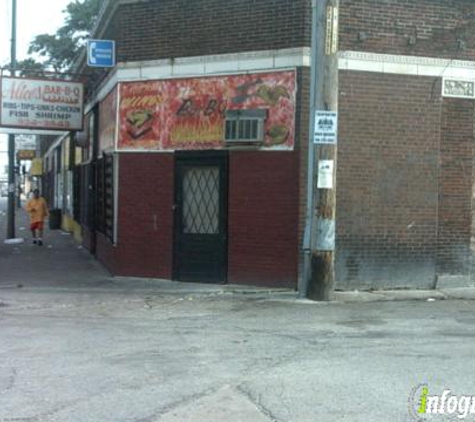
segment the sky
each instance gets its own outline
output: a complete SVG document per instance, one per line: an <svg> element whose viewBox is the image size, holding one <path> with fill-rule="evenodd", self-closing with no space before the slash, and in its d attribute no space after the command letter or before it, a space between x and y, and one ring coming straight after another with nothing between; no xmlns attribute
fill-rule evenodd
<svg viewBox="0 0 475 422"><path fill-rule="evenodd" d="M29 45L36 35L47 33L54 34L58 28L63 25L65 16L62 12L72 0L17 0L17 28L16 33L17 43L16 50L17 60L22 60L28 57L27 53ZM12 17L11 13L12 5L12 0L0 0L0 67L8 66L11 59L11 39ZM7 136L0 133L0 173L2 173L5 165L7 164L7 155L5 151L7 148Z"/></svg>

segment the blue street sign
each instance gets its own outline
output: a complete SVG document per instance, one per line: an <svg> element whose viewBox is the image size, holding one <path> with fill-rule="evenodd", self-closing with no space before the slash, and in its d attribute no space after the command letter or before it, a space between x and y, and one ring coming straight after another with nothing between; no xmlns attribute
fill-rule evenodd
<svg viewBox="0 0 475 422"><path fill-rule="evenodd" d="M87 62L88 66L93 67L115 67L115 41L111 40L87 40Z"/></svg>

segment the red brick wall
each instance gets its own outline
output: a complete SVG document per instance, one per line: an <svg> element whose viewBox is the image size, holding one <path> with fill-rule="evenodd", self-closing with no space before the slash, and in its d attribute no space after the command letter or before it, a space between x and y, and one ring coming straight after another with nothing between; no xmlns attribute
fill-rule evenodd
<svg viewBox="0 0 475 422"><path fill-rule="evenodd" d="M337 182L337 234L336 275L339 288L402 287L432 287L435 280L435 257L437 244L438 170L440 132L440 85L434 86L434 79L430 78L340 71L339 136Z"/></svg>
<svg viewBox="0 0 475 422"><path fill-rule="evenodd" d="M340 128L337 212L337 284L343 288L368 287L431 287L454 275L461 284L468 283L471 265L470 239L474 224L471 210L473 170L475 162L473 154L474 111L472 101L440 97L441 77L433 78L357 72L340 72ZM471 0L420 0L409 2L405 0L340 0L340 49L389 54L446 58L461 60L475 60L475 3ZM359 32L367 37L364 41L358 39ZM465 44L460 49L459 41ZM409 43L411 36L415 43Z"/></svg>
<svg viewBox="0 0 475 422"><path fill-rule="evenodd" d="M128 61L219 54L308 46L310 30L310 0L192 0L153 0L121 5L105 36L117 40L117 61Z"/></svg>
<svg viewBox="0 0 475 422"><path fill-rule="evenodd" d="M117 61L132 61L228 53L309 46L311 25L311 0L236 0L232 2L225 0L151 0L122 5L108 23L103 38L117 40ZM350 50L382 53L425 56L474 60L475 55L475 3L471 0L367 0L340 0L340 51ZM458 49L458 39L465 42L465 49ZM358 33L365 33L368 37L363 41L358 39ZM409 43L410 38L416 39L414 44Z"/></svg>
<svg viewBox="0 0 475 422"><path fill-rule="evenodd" d="M228 283L296 287L298 264L298 154L290 152L269 152L242 151L230 153L228 237ZM173 154L120 154L119 217L118 245L114 248L104 236L98 235L98 259L115 275L163 278L170 279L172 274L173 218L171 207L173 203ZM153 214L157 214L157 226L155 230Z"/></svg>
<svg viewBox="0 0 475 422"><path fill-rule="evenodd" d="M336 266L338 287L431 287L440 274L466 274L469 250L472 152L469 145L473 136L473 109L467 109L468 101L440 99L440 78L433 78L357 72L341 72L337 205L337 243ZM232 3L221 0L202 0L190 3L183 0L156 0L123 5L104 35L117 41L118 61L142 60L308 46L310 42L310 0L238 0ZM295 285L298 249L301 244L305 212L306 152L309 71L298 70L297 136L295 154L232 152L230 161L229 282L249 283ZM471 0L340 0L340 49L384 53L475 60L475 2ZM173 199L173 157L136 154L122 157L129 175L121 170L121 199L141 200L139 189L157 169L151 164L154 159L167 169L158 196L163 195L162 203L146 203L142 210L128 204L120 214L120 232L131 238L131 245L119 242L117 260L121 273L171 277L172 214L164 207ZM169 227L162 226L158 244L151 243L150 216L155 205ZM136 232L129 224L137 211L140 220ZM300 237L297 242L289 229L293 224ZM360 32L367 34L366 41L357 40ZM464 41L465 49L458 49L458 40ZM142 166L148 176L136 174ZM300 205L292 209L290 201ZM407 42L413 36L416 44Z"/></svg>
<svg viewBox="0 0 475 422"><path fill-rule="evenodd" d="M439 216L438 229L437 272L440 278L445 274L469 276L470 270L470 248L472 215L471 198L473 178L472 163L474 135L474 102L469 100L444 98L442 109L440 159L439 192Z"/></svg>
<svg viewBox="0 0 475 422"><path fill-rule="evenodd" d="M242 151L230 153L229 172L229 245L228 282L232 283L268 286L278 286L297 287L298 248L298 154L289 152L262 152Z"/></svg>
<svg viewBox="0 0 475 422"><path fill-rule="evenodd" d="M340 71L340 108L337 185L337 241L336 268L338 288L408 287L433 287L438 279L454 275L464 277L468 281L471 257L470 246L472 215L471 209L473 172L474 106L472 101L440 97L440 80L434 78Z"/></svg>
<svg viewBox="0 0 475 422"><path fill-rule="evenodd" d="M107 269L111 274L116 275L116 249L111 243L109 239L101 233L97 233L96 257Z"/></svg>
<svg viewBox="0 0 475 422"><path fill-rule="evenodd" d="M395 54L425 56L474 60L475 56L475 2L471 0L416 0L412 1L402 0L340 0L340 49L373 52L387 54ZM466 43L466 49L459 50L457 42L460 38ZM360 41L357 35L363 31L367 36L366 40ZM414 37L415 44L409 45L409 37Z"/></svg>
<svg viewBox="0 0 475 422"><path fill-rule="evenodd" d="M89 252L93 253L93 239L90 231L88 227L83 225L82 226L82 246L86 248Z"/></svg>
<svg viewBox="0 0 475 422"><path fill-rule="evenodd" d="M174 161L173 154L145 153L128 153L120 155L119 168L118 242L115 257L115 275L163 278L171 280L172 270L173 220L172 206L173 202L173 183Z"/></svg>
<svg viewBox="0 0 475 422"><path fill-rule="evenodd" d="M311 20L311 0L236 0L232 2L225 0L150 0L121 5L106 25L103 37L117 41L117 61L134 61L263 50L310 46ZM340 51L350 50L382 53L425 56L474 60L475 55L475 3L471 0L367 0L340 0ZM358 39L358 33L365 33L368 37L363 41ZM459 49L458 40L465 41L465 49ZM414 44L409 43L410 38L416 39ZM94 72L102 72L96 68Z"/></svg>
<svg viewBox="0 0 475 422"><path fill-rule="evenodd" d="M116 57L118 62L154 60L196 56L304 47L310 45L311 17L311 0L304 0L146 0L127 4L121 4L113 14L107 12L101 27L100 38L116 40ZM88 94L92 96L99 83L111 69L86 67L85 58L79 71L92 76L86 80ZM116 6L115 2L110 2L109 12Z"/></svg>

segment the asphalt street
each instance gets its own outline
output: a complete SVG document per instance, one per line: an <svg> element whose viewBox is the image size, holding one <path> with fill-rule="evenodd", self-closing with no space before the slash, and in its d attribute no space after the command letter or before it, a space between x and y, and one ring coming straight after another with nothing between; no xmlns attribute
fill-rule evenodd
<svg viewBox="0 0 475 422"><path fill-rule="evenodd" d="M172 282L154 281L114 280L85 251L78 249L70 237L57 232L47 234L49 248L40 249L26 243L22 246L2 245L0 256L0 421L34 421L233 422L331 422L336 421L367 422L405 422L418 420L412 414L419 401L410 399L413 390L425 383L432 394L440 394L447 388L454 395L475 395L475 302L467 300L438 300L317 303L292 299L286 291L245 290L227 289ZM419 415L420 420L460 420L439 415ZM58 255L63 262L79 261L68 272L66 264L54 262ZM21 265L28 261L34 270ZM464 419L474 421L474 413ZM44 259L49 265L38 265Z"/></svg>

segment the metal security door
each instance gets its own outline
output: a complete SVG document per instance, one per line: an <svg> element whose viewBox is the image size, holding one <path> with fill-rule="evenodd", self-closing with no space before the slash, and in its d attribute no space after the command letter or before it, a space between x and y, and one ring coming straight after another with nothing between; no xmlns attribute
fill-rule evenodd
<svg viewBox="0 0 475 422"><path fill-rule="evenodd" d="M227 267L227 158L225 153L177 153L176 159L175 200L174 278L183 281L212 282L221 283L226 281Z"/></svg>

